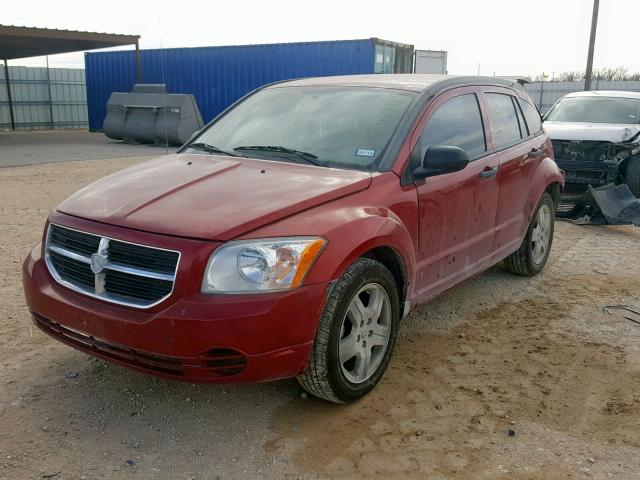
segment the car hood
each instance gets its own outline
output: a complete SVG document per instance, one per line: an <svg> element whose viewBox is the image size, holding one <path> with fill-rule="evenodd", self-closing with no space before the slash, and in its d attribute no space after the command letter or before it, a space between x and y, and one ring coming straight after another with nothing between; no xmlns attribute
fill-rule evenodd
<svg viewBox="0 0 640 480"><path fill-rule="evenodd" d="M82 189L58 206L57 210L63 213L104 223L157 233L212 240L227 240L306 209L367 188L371 181L371 173L261 160L207 155L173 154L147 161L106 177Z"/></svg>
<svg viewBox="0 0 640 480"><path fill-rule="evenodd" d="M638 143L638 134L640 131L640 125L636 124L616 124L565 122L544 121L544 128L547 132L552 140L594 141L604 141L616 143L626 142L635 137L634 141Z"/></svg>

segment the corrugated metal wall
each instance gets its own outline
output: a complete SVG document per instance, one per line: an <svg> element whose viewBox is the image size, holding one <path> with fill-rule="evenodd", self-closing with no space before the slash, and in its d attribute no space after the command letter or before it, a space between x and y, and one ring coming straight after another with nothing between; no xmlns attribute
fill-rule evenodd
<svg viewBox="0 0 640 480"><path fill-rule="evenodd" d="M374 39L358 40L259 45L186 48L141 51L143 83L166 83L169 93L193 93L206 123L236 100L259 86L276 81L294 78L317 76L373 73L374 61ZM89 124L90 130L101 130L106 112L106 104L111 92L129 92L136 81L135 51L93 52L85 54Z"/></svg>
<svg viewBox="0 0 640 480"><path fill-rule="evenodd" d="M584 80L577 82L534 82L529 84L525 84L525 88L531 97L536 103L541 112L545 114L556 101L566 94L584 90ZM640 81L615 81L594 80L592 84L593 90L619 90L640 92Z"/></svg>
<svg viewBox="0 0 640 480"><path fill-rule="evenodd" d="M84 69L71 69L57 68L31 67L9 66L9 74L16 129L83 128L87 128L87 107ZM10 116L4 68L0 68L0 129L11 129Z"/></svg>

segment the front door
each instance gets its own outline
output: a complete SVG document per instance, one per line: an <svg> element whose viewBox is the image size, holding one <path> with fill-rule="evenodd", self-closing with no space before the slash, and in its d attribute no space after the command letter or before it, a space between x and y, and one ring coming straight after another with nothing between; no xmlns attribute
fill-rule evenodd
<svg viewBox="0 0 640 480"><path fill-rule="evenodd" d="M478 99L479 91L474 87L463 87L446 92L436 99L428 108L423 116L411 142L423 156L429 146L447 145L460 147L467 152L471 160L470 164L462 171L428 178L417 184L418 203L420 216L417 289L419 301L425 301L466 278L490 266L499 188L498 183L499 159L498 155L490 153L484 127L486 123Z"/></svg>

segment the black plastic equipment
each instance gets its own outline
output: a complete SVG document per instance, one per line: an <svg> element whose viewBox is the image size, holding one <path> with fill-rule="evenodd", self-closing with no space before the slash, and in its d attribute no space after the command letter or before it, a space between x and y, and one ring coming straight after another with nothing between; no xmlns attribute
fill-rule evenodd
<svg viewBox="0 0 640 480"><path fill-rule="evenodd" d="M126 143L137 143L161 145L181 145L187 141L192 134L203 127L203 121L194 96L190 94L166 94L166 85L158 84L135 84L131 93L112 93L107 104L107 113L103 126L103 130L106 136L113 139L122 140Z"/></svg>
<svg viewBox="0 0 640 480"><path fill-rule="evenodd" d="M626 184L622 184L617 186L609 185L598 188L589 187L590 192L600 209L603 215L610 224L629 224L640 225L640 200L636 198Z"/></svg>

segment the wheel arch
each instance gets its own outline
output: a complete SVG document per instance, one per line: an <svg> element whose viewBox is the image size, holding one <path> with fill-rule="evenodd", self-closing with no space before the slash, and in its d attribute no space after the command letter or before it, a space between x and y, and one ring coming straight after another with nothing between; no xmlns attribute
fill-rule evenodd
<svg viewBox="0 0 640 480"><path fill-rule="evenodd" d="M414 240L403 224L392 216L378 217L373 216L358 222L357 229L366 240L346 250L342 250L341 254L333 264L331 278L336 279L343 275L350 265L360 258L369 258L379 262L389 269L396 282L402 310L404 315L405 301L410 298L411 288L413 287L416 268L416 261Z"/></svg>
<svg viewBox="0 0 640 480"><path fill-rule="evenodd" d="M405 263L400 253L392 247L388 246L380 246L370 249L363 254L358 258L369 258L377 261L384 265L391 273L395 280L400 301L401 316L409 312L404 312L407 293L407 272Z"/></svg>
<svg viewBox="0 0 640 480"><path fill-rule="evenodd" d="M557 208L561 195L562 191L562 186L560 182L556 181L547 186L545 190L546 192L550 194L553 200L555 208L556 207Z"/></svg>

